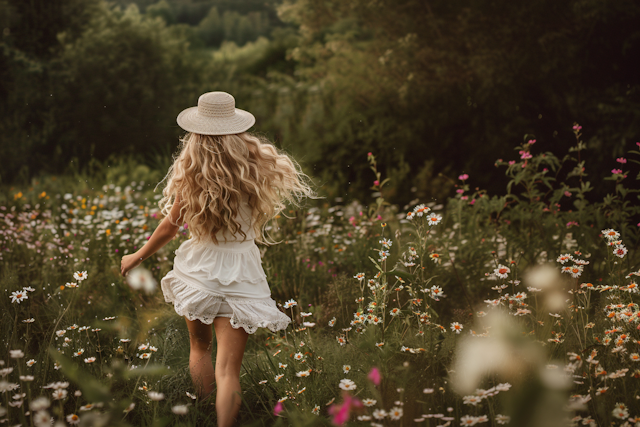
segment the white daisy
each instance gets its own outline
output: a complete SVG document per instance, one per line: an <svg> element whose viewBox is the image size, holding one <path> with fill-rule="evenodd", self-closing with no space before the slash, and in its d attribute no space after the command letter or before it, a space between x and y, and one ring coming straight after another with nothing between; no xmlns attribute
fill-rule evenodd
<svg viewBox="0 0 640 427"><path fill-rule="evenodd" d="M35 399L30 402L29 407L32 411L37 412L42 411L46 409L50 406L50 400L46 397L41 396Z"/></svg>
<svg viewBox="0 0 640 427"><path fill-rule="evenodd" d="M53 391L52 396L54 400L61 400L67 397L68 392L64 389L58 389Z"/></svg>
<svg viewBox="0 0 640 427"><path fill-rule="evenodd" d="M438 225L441 222L442 218L443 217L437 214L433 213L429 215L427 219L430 226Z"/></svg>
<svg viewBox="0 0 640 427"><path fill-rule="evenodd" d="M342 379L339 384L339 387L344 390L355 390L357 387L355 383L352 380L348 379Z"/></svg>
<svg viewBox="0 0 640 427"><path fill-rule="evenodd" d="M160 401L164 399L165 397L166 396L162 393L153 391L149 391L148 394L148 396L151 400L156 401Z"/></svg>
<svg viewBox="0 0 640 427"><path fill-rule="evenodd" d="M75 272L73 276L75 280L79 281L80 282L85 280L88 276L86 271L77 271L79 272Z"/></svg>
<svg viewBox="0 0 640 427"><path fill-rule="evenodd" d="M377 409L373 411L373 417L377 419L377 420L381 420L385 418L387 415L386 411L382 409Z"/></svg>
<svg viewBox="0 0 640 427"><path fill-rule="evenodd" d="M496 269L494 269L494 274L498 277L503 279L507 278L509 273L510 273L510 269L507 267L501 264L500 263Z"/></svg>
<svg viewBox="0 0 640 427"><path fill-rule="evenodd" d="M286 301L283 308L288 309L297 305L297 302L295 300L291 299L287 301Z"/></svg>
<svg viewBox="0 0 640 427"><path fill-rule="evenodd" d="M495 421L499 424L507 424L509 423L511 419L510 417L505 415L497 414L495 418Z"/></svg>
<svg viewBox="0 0 640 427"><path fill-rule="evenodd" d="M22 350L18 349L16 350L10 350L10 357L14 359L19 359L24 357L24 354Z"/></svg>
<svg viewBox="0 0 640 427"><path fill-rule="evenodd" d="M451 323L450 327L452 331L456 332L456 334L460 334L463 328L463 325L458 323L459 322L454 322L452 323Z"/></svg>
<svg viewBox="0 0 640 427"><path fill-rule="evenodd" d="M620 233L613 229L606 229L601 231L605 238L606 238L609 240L616 240L619 238L620 234Z"/></svg>
<svg viewBox="0 0 640 427"><path fill-rule="evenodd" d="M628 251L624 245L618 245L614 248L613 253L613 254L620 258L624 258Z"/></svg>
<svg viewBox="0 0 640 427"><path fill-rule="evenodd" d="M12 292L10 296L12 300L12 303L19 303L24 300L28 298L27 294L28 293L23 290L19 291L16 291Z"/></svg>
<svg viewBox="0 0 640 427"><path fill-rule="evenodd" d="M388 416L393 420L399 420L403 415L403 409L399 407L394 407L389 411Z"/></svg>
<svg viewBox="0 0 640 427"><path fill-rule="evenodd" d="M78 424L80 421L80 419L78 415L74 414L70 414L66 416L66 419L69 424L74 425Z"/></svg>
<svg viewBox="0 0 640 427"><path fill-rule="evenodd" d="M177 406L173 406L171 409L174 414L181 415L185 415L188 413L188 409L187 405L175 405Z"/></svg>

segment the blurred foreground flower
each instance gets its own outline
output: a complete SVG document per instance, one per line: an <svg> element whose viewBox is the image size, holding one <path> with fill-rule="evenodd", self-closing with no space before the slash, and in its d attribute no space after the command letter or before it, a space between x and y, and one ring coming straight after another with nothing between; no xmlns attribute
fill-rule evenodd
<svg viewBox="0 0 640 427"><path fill-rule="evenodd" d="M489 337L481 338L470 335L462 336L456 351L453 368L454 369L453 380L454 390L463 395L470 394L479 387L482 380L485 376L496 374L502 379L513 383L518 381L523 373L530 368L543 365L545 361L544 351L540 345L523 337L520 331L513 321L511 317L495 309L483 318L483 322L491 333Z"/></svg>
<svg viewBox="0 0 640 427"><path fill-rule="evenodd" d="M475 390L481 388L483 379L491 377L495 380L505 380L512 384L519 396L513 399L514 405L509 412L514 416L514 424L523 427L557 427L564 426L563 421L569 414L566 405L568 401L568 391L572 384L571 378L564 370L561 362L549 363L545 348L538 342L524 334L519 325L512 317L496 308L482 319L483 327L491 331L488 337L478 337L471 335L461 337L454 359L452 377L454 390L461 395L470 394ZM539 287L542 282L535 282Z"/></svg>
<svg viewBox="0 0 640 427"><path fill-rule="evenodd" d="M142 290L149 294L153 293L157 287L157 283L150 271L142 267L137 267L132 269L126 277L126 280L130 287L135 290Z"/></svg>
<svg viewBox="0 0 640 427"><path fill-rule="evenodd" d="M333 416L332 421L334 425L341 426L349 420L350 416L352 410L357 410L363 408L363 403L357 398L348 393L343 393L343 402L341 405L335 404L331 405L328 410L329 414Z"/></svg>
<svg viewBox="0 0 640 427"><path fill-rule="evenodd" d="M550 265L542 265L533 268L527 271L524 277L524 281L526 285L541 290L547 310L553 312L560 312L565 306L565 302L568 296L563 287L563 279L558 270ZM566 257L570 257L570 255L564 255L558 258L558 262L562 263L566 262Z"/></svg>

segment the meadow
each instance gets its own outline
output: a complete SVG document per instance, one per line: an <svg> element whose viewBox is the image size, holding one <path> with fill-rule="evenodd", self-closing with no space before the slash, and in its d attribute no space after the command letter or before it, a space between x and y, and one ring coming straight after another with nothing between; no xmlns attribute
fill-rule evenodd
<svg viewBox="0 0 640 427"><path fill-rule="evenodd" d="M536 141L527 135L514 149L514 158L494 162L505 173L504 194L494 195L474 186L474 177L463 173L449 179L456 191L445 201L414 200L401 207L384 200L389 181L381 173L375 153L368 153L371 200L324 199L304 210L285 210L269 227L270 236L282 243L260 247L273 298L293 321L285 332L259 331L250 338L241 371L243 406L240 413L240 425L501 426L640 426L640 310L638 293L640 220L637 186L640 143L610 165L612 174L600 183L589 182L581 127L575 123L568 155L536 151ZM162 172L123 159L90 175L42 176L23 188L5 186L0 194L0 280L2 284L0 331L0 422L24 426L77 425L92 426L193 426L216 425L212 400L196 400L188 369L188 334L185 323L165 301L156 283L172 268L173 252L189 235L187 227L126 281L120 275L120 257L142 246L161 220L157 203ZM608 188L602 201L589 199L594 185Z"/></svg>

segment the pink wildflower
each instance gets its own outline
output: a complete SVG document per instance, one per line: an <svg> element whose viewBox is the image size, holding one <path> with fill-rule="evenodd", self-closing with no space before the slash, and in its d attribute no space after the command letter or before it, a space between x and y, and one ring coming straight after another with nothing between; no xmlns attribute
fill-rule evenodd
<svg viewBox="0 0 640 427"><path fill-rule="evenodd" d="M511 165L515 164L515 160L512 160L507 163L510 165Z"/></svg>
<svg viewBox="0 0 640 427"><path fill-rule="evenodd" d="M627 163L627 159L622 157L618 158L616 160L618 163L625 164Z"/></svg>
<svg viewBox="0 0 640 427"><path fill-rule="evenodd" d="M611 173L614 174L622 174L622 170L620 169L612 169Z"/></svg>
<svg viewBox="0 0 640 427"><path fill-rule="evenodd" d="M464 181L468 179L469 179L469 175L467 174L463 174L458 177L458 178L463 181Z"/></svg>
<svg viewBox="0 0 640 427"><path fill-rule="evenodd" d="M374 181L374 186L377 186L381 183L377 180Z"/></svg>
<svg viewBox="0 0 640 427"><path fill-rule="evenodd" d="M279 401L275 406L274 409L274 415L276 416L280 415L278 414L283 411L284 407L283 403Z"/></svg>
<svg viewBox="0 0 640 427"><path fill-rule="evenodd" d="M529 143L527 144L532 145L536 143L536 140L534 139L532 139L527 142Z"/></svg>
<svg viewBox="0 0 640 427"><path fill-rule="evenodd" d="M333 415L333 421L332 419L333 424L340 426L347 422L349 418L350 412L350 406L346 402L342 405L332 405L329 409L329 414Z"/></svg>
<svg viewBox="0 0 640 427"><path fill-rule="evenodd" d="M363 405L361 401L357 398L352 396L348 393L344 392L343 395L344 400L342 405L331 405L328 410L329 414L333 416L332 422L336 425L341 426L349 420L351 410L361 408Z"/></svg>
<svg viewBox="0 0 640 427"><path fill-rule="evenodd" d="M369 373L368 375L368 379L370 380L377 386L380 384L381 380L381 375L377 367L373 367Z"/></svg>

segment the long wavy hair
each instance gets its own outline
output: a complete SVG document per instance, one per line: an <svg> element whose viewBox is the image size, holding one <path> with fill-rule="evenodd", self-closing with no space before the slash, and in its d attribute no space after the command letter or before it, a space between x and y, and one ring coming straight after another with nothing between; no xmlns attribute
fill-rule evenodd
<svg viewBox="0 0 640 427"><path fill-rule="evenodd" d="M285 153L280 151L265 138L246 132L238 134L224 135L205 135L188 132L180 141L180 149L166 175L167 183L162 192L163 196L158 203L163 215L168 215L179 193L181 201L181 214L189 229L194 240L200 241L207 237L217 244L216 232L227 229L231 234L241 234L244 241L247 236L236 219L243 198L247 196L251 214L251 223L258 242L272 244L265 236L267 222L283 211L287 203L299 207L303 197L318 198L310 186L311 179L302 172L298 163Z"/></svg>

